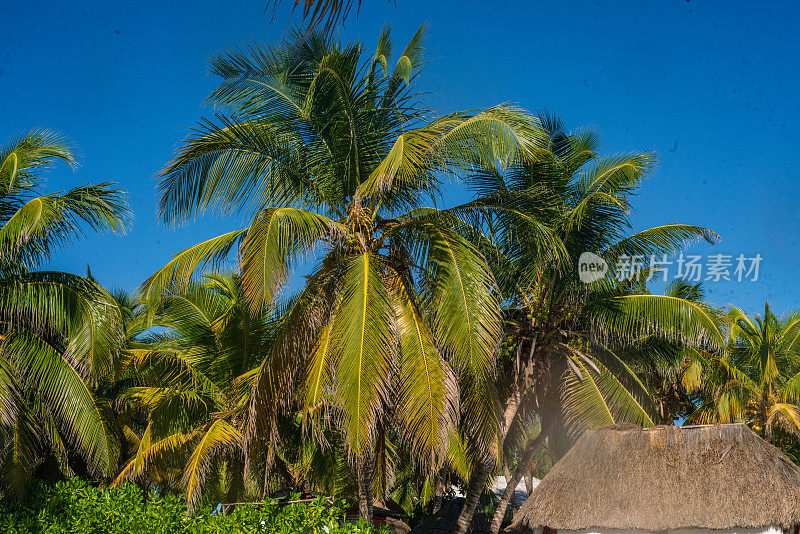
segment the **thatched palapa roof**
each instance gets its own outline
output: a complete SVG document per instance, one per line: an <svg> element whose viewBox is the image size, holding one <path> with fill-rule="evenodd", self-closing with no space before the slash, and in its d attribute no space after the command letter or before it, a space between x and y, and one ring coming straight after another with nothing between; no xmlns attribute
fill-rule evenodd
<svg viewBox="0 0 800 534"><path fill-rule="evenodd" d="M659 427L644 429L631 425L614 425L586 431L567 454L555 465L515 516L512 528L522 530L545 526L556 529L573 530L588 528L658 530L681 528L728 529L738 527L792 526L800 523L800 467L792 463L780 450L764 441L743 424L728 424L687 427Z"/></svg>

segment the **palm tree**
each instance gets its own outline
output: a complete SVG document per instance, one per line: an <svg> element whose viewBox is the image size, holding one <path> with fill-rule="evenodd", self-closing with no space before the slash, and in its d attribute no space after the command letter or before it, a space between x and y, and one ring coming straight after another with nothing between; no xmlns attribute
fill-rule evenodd
<svg viewBox="0 0 800 534"><path fill-rule="evenodd" d="M188 280L198 268L221 261L237 245L243 292L255 310L274 302L301 259L315 265L302 290L286 308L281 332L257 373L251 417L243 435L249 451L262 450L265 462L278 438L275 423L279 406L291 402L290 385L302 375L307 417L324 417L342 430L346 451L359 473L359 515L371 519L373 457L389 417L400 425L402 438L431 466L440 461L459 415L459 400L479 439L487 445L497 433L493 381L495 350L500 334L499 306L491 273L477 250L451 227L452 216L424 205L425 199L435 199L443 177L497 161L512 163L525 156L536 125L527 115L503 106L476 113L457 113L429 120L411 83L423 63L424 26L411 40L391 70L388 63L393 48L388 26L381 32L375 54L366 54L362 43L343 45L324 35L301 36L277 48L254 45L214 57L211 69L224 80L209 98L229 112L203 124L162 175L160 207L164 222L177 223L211 207L250 215L250 226L206 241L181 252L142 286L142 296L157 300L165 287Z"/></svg>
<svg viewBox="0 0 800 534"><path fill-rule="evenodd" d="M781 435L800 436L800 411L797 406L800 401L800 313L793 312L780 319L773 314L766 302L763 316L750 317L738 308L732 307L727 315L727 336L721 350L701 352L698 359L703 369L702 379L692 381L689 385L699 393L699 405L687 422L707 423L718 422L744 422L768 440L773 441Z"/></svg>
<svg viewBox="0 0 800 534"><path fill-rule="evenodd" d="M537 450L546 442L557 453L567 445L568 435L589 427L625 420L648 426L658 421L644 386L619 351L642 334L684 339L711 317L712 310L701 304L674 297L652 295L643 290L642 272L628 273L617 280L618 266L625 257L671 255L695 238L714 242L716 235L708 229L690 225L670 224L630 234L630 198L656 163L651 153L633 153L602 158L597 154L598 138L591 130L568 134L558 119L545 113L540 115L543 134L535 150L537 156L519 165L477 174L470 180L478 197L472 202L453 210L487 235L489 243L482 245L483 236L475 238L494 270L507 305L505 312L506 334L501 383L504 401L501 425L504 450L514 450L519 444L518 421L535 416L541 424L541 432L526 445L492 522L492 531L498 532L510 497ZM609 268L605 277L590 284L580 281L576 267L583 252L592 252L604 258ZM492 467L491 463L476 472L458 525L464 533ZM681 313L693 318L684 332L674 326Z"/></svg>
<svg viewBox="0 0 800 534"><path fill-rule="evenodd" d="M120 193L106 184L81 186L65 192L37 196L43 181L42 171L58 158L73 166L76 161L71 147L61 135L39 130L25 133L0 149L0 316L0 470L4 497L17 499L23 494L34 471L46 459L52 459L64 475L72 473L70 452L77 452L83 459L90 475L107 477L115 468L118 443L107 402L95 394L94 389L114 373L120 340L121 315L113 297L93 280L63 272L39 271L53 250L84 234L86 228L97 231L121 231L127 210Z"/></svg>
<svg viewBox="0 0 800 534"><path fill-rule="evenodd" d="M678 340L669 340L658 334L639 337L620 349L619 355L631 367L642 382L648 392L661 423L671 425L679 421L685 421L696 409L694 396L686 386L694 382L702 371L701 361L697 356L699 346L695 343L682 343ZM702 304L704 300L704 291L700 282L692 283L676 278L666 285L664 294L669 297L674 297ZM647 288L643 286L642 291L648 294Z"/></svg>
<svg viewBox="0 0 800 534"><path fill-rule="evenodd" d="M191 510L213 487L220 493L223 487L228 500L235 501L244 491L243 467L244 457L242 431L246 426L249 413L251 383L268 347L270 314L254 312L242 294L241 280L238 276L225 274L207 274L201 283L196 282L181 290L165 294L158 309L148 311L152 318L147 323L150 327L128 350L139 384L122 392L121 396L132 410L144 409L147 414L147 425L140 438L139 444L116 479L115 485L130 480L184 492Z"/></svg>

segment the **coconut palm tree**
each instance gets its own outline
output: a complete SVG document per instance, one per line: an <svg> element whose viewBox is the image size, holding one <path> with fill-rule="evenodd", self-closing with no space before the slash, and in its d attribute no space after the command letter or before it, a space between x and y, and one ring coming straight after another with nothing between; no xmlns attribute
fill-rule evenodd
<svg viewBox="0 0 800 534"><path fill-rule="evenodd" d="M540 115L543 134L532 158L517 166L476 174L470 181L477 194L476 200L454 210L474 227L482 229L491 243L481 246L482 235L476 241L494 269L505 300L506 340L500 384L504 400L501 427L505 451L518 447L518 421L535 416L543 429L522 454L491 524L493 532L498 532L510 497L538 448L546 442L556 453L568 446L568 435L589 427L626 420L651 427L658 419L642 383L619 351L642 334L654 334L671 339L689 338L713 317L713 310L702 304L675 297L652 295L643 288L644 270L621 273L625 258L671 255L696 238L714 242L716 235L708 229L684 224L670 224L630 234L631 197L656 163L652 153L635 153L600 158L597 135L592 131L567 132L558 119L546 113ZM577 268L580 256L587 251L601 256L609 267L602 278L588 284L580 280ZM490 463L476 471L459 523L463 533L469 523L478 497L494 464ZM683 329L676 327L675 318L684 315L692 319Z"/></svg>
<svg viewBox="0 0 800 534"><path fill-rule="evenodd" d="M699 345L692 343L682 343L678 340L665 339L662 335L655 334L640 337L620 348L618 354L633 370L645 386L648 392L661 423L669 425L686 420L696 409L694 396L687 387L688 383L694 382L702 371L702 363L697 351ZM704 292L701 282L691 283L681 279L675 279L665 286L664 295L671 297L676 297L701 304L704 300ZM646 287L642 287L643 293L649 293Z"/></svg>
<svg viewBox="0 0 800 534"><path fill-rule="evenodd" d="M267 350L271 315L254 311L243 297L240 277L227 274L208 274L199 282L194 282L182 290L165 294L157 310L150 310L149 328L128 350L131 365L135 368L138 384L123 391L121 396L131 409L144 409L147 414L147 425L139 440L139 444L114 482L135 481L184 492L191 510L204 496L224 491L229 501L235 501L244 491L243 467L244 457L242 432L247 423L252 380Z"/></svg>
<svg viewBox="0 0 800 534"><path fill-rule="evenodd" d="M228 113L204 122L162 174L160 207L165 223L181 222L208 208L246 215L251 225L201 243L179 253L141 287L143 297L157 300L164 287L190 279L197 268L219 262L237 246L243 291L255 310L275 302L297 264L314 265L301 292L286 309L281 332L257 373L251 420L243 435L250 451L261 450L265 462L277 439L274 423L279 405L292 401L288 385L302 374L307 417L325 416L343 431L345 449L359 472L360 516L371 518L372 456L389 416L401 426L404 441L414 447L420 460L436 465L443 453L461 410L484 445L497 434L493 383L495 349L500 333L499 308L492 275L478 251L442 219L448 214L423 205L436 197L442 178L495 161L514 162L525 156L536 125L527 115L505 107L428 119L412 83L423 62L424 26L416 33L390 70L389 61L393 48L388 26L381 32L375 52L367 55L361 42L345 45L318 33L276 47L250 46L214 57L211 69L224 80L209 98Z"/></svg>
<svg viewBox="0 0 800 534"><path fill-rule="evenodd" d="M120 340L121 315L113 297L93 280L67 273L39 270L53 251L82 236L87 229L98 231L121 231L127 210L120 193L107 183L81 186L61 193L41 194L44 170L59 159L73 166L77 163L71 146L61 135L37 129L23 134L0 149L0 355L0 473L5 497L15 499L23 494L34 471L46 459L52 459L63 474L71 474L72 467L69 453L74 451L82 458L90 475L107 477L115 468L118 445L107 402L96 395L94 390L114 373Z"/></svg>
<svg viewBox="0 0 800 534"><path fill-rule="evenodd" d="M703 369L702 379L688 383L699 395L699 404L695 412L690 415L688 422L706 423L719 422L744 422L771 442L779 434L800 437L800 411L797 406L800 401L800 313L793 312L780 319L771 312L769 304L765 303L764 314L750 317L738 308L732 307L726 317L727 335L722 350L706 351L700 354L699 361Z"/></svg>

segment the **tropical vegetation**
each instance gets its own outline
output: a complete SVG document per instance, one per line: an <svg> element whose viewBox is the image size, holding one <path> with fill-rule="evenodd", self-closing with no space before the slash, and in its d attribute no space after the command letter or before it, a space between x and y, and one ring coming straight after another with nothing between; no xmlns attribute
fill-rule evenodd
<svg viewBox="0 0 800 534"><path fill-rule="evenodd" d="M14 508L0 508L0 529L9 534L79 534L115 534L190 533L245 534L269 532L284 534L318 533L337 534L372 534L381 530L361 523L345 522L345 503L341 501L331 504L322 498L312 502L282 505L275 501L255 506L239 506L229 514L222 514L209 506L195 510L195 514L187 515L186 503L180 496L172 494L161 495L154 491L146 495L139 486L128 484L117 488L97 487L77 478L73 478L48 487L38 484L23 504Z"/></svg>
<svg viewBox="0 0 800 534"><path fill-rule="evenodd" d="M0 316L0 467L4 498L17 499L23 495L37 467L68 476L78 473L104 477L115 473L119 446L108 401L98 392L105 383L113 379L119 367L118 354L122 317L111 294L90 278L40 269L53 251L88 231L123 231L127 210L120 192L107 183L80 186L64 192L42 194L43 172L57 158L73 166L76 161L72 147L63 136L42 130L27 132L0 149Z"/></svg>
<svg viewBox="0 0 800 534"><path fill-rule="evenodd" d="M218 112L200 121L159 176L160 221L171 227L212 211L243 223L240 228L181 250L132 292L107 290L92 277L45 270L51 254L89 232L123 232L129 216L122 193L107 182L42 195L42 171L57 159L75 165L74 151L61 135L44 131L27 132L0 150L0 523L8 532L175 531L367 532L371 527L341 522L345 515L371 521L375 507L396 503L415 518L434 512L457 491L465 495L457 532L465 533L478 507L493 513L492 530L498 533L506 517L512 490L493 500L485 491L495 476L504 475L512 488L563 455L583 429L626 421L644 426L741 421L797 459L800 448L800 314L776 317L766 304L763 315L705 303L703 286L678 280L656 293L648 267L621 271L623 257L669 258L700 239L713 244L719 238L710 228L672 223L637 231L632 224L633 198L657 164L653 152L603 155L596 131L570 129L555 116L506 105L441 115L427 108L417 80L425 63L425 26L398 50L387 25L371 50L363 42L343 43L324 31L299 33L274 46L254 42L211 58L211 70L221 80L208 99ZM610 269L592 283L580 280L576 267L584 252L599 254ZM279 507L271 497L288 491L322 496L313 503ZM444 190L455 181L472 194L470 202L444 208ZM212 515L216 503L244 503L228 515Z"/></svg>

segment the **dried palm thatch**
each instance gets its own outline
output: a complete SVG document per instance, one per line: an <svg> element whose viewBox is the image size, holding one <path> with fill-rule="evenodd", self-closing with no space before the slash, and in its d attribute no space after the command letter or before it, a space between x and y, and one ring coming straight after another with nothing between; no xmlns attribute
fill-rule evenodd
<svg viewBox="0 0 800 534"><path fill-rule="evenodd" d="M449 534L456 530L457 521L464 503L464 498L455 498L443 506L437 513L421 522L411 532L411 534ZM476 511L467 534L490 534L490 528L488 520L482 512Z"/></svg>
<svg viewBox="0 0 800 534"><path fill-rule="evenodd" d="M543 480L517 514L510 528L524 530L545 526L555 529L572 530L594 527L608 529L632 529L653 531L680 528L727 529L737 527L793 526L800 523L800 468L794 464L778 449L764 441L743 424L727 424L686 427L662 426L646 429L631 425L613 425L586 432Z"/></svg>

